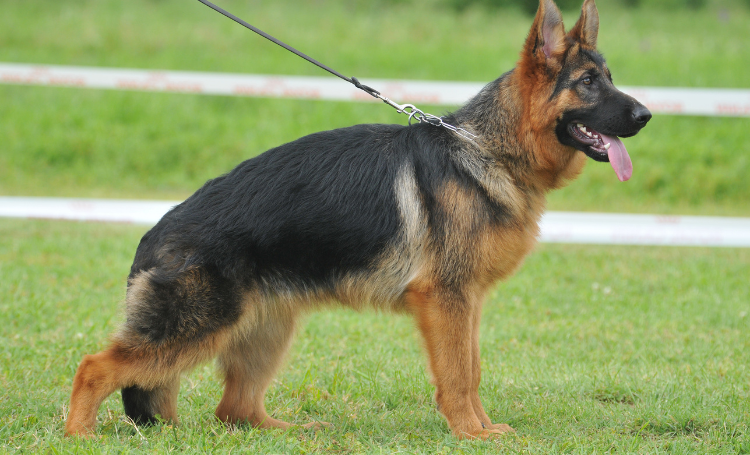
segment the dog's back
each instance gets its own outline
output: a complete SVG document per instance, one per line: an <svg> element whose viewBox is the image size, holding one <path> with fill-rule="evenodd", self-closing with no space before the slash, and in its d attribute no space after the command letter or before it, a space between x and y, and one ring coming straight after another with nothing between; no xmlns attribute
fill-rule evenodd
<svg viewBox="0 0 750 455"><path fill-rule="evenodd" d="M169 212L141 241L131 272L131 277L154 267L178 266L180 262L212 264L248 287L257 287L264 280L282 278L290 281L302 279L301 286L320 287L330 283L341 270L365 269L380 249L396 236L400 222L398 209L395 203L394 182L399 171L410 159L403 150L394 149L391 145L399 135L409 134L404 127L392 125L359 125L353 127L313 134L276 148L242 163L229 173L208 182L192 196Z"/></svg>

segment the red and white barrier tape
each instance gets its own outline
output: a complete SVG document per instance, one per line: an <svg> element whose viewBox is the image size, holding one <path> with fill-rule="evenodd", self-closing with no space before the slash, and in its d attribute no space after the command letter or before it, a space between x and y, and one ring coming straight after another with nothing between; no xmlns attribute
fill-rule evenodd
<svg viewBox="0 0 750 455"><path fill-rule="evenodd" d="M373 97L351 85L332 77L276 76L196 72L80 67L49 65L0 63L0 83L11 84L56 86L191 93L218 95L263 97L281 97L305 99L378 102ZM667 114L750 117L750 89L659 88L643 87L620 87L643 103L653 112ZM384 96L402 103L448 105L461 105L483 88L485 83L421 81L374 79L362 79L365 83L380 90Z"/></svg>
<svg viewBox="0 0 750 455"><path fill-rule="evenodd" d="M750 218L701 217L559 212L547 212L541 223L541 242L557 243L645 245L732 247L750 247ZM0 197L0 217L29 218L131 223L153 225L172 207L180 202L174 201L151 201L10 197Z"/></svg>

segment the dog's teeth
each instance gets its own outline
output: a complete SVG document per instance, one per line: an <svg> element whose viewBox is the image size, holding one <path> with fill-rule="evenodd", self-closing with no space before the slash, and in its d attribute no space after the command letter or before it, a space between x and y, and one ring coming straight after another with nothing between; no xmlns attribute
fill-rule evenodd
<svg viewBox="0 0 750 455"><path fill-rule="evenodd" d="M583 128L584 126L583 124L579 123L577 125L578 128Z"/></svg>
<svg viewBox="0 0 750 455"><path fill-rule="evenodd" d="M581 125L580 128L584 133L588 134L588 132L585 126Z"/></svg>
<svg viewBox="0 0 750 455"><path fill-rule="evenodd" d="M606 143L604 146L604 149L607 150L609 149L611 145L610 143Z"/></svg>
<svg viewBox="0 0 750 455"><path fill-rule="evenodd" d="M598 139L599 137L596 133L595 135L594 133L593 138Z"/></svg>

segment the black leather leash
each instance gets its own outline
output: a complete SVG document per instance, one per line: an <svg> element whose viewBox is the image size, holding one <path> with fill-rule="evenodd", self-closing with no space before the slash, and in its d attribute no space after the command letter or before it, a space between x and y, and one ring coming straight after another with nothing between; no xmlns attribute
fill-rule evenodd
<svg viewBox="0 0 750 455"><path fill-rule="evenodd" d="M422 111L413 105L409 104L400 105L381 95L380 92L368 86L361 84L356 77L346 77L340 73L268 34L250 24L225 10L206 0L198 0L198 1L219 13L243 26L267 39L326 71L352 84L359 89L395 108L398 112L407 114L409 118L409 125L414 118L419 122L425 122L437 126L441 126L453 131L466 138L471 140L476 138L475 135L464 129L445 123L442 118Z"/></svg>
<svg viewBox="0 0 750 455"><path fill-rule="evenodd" d="M206 0L197 0L200 2L223 15L278 45L334 75L354 85L358 88L374 96L381 93L370 87L363 85L354 77L350 78L345 76L324 64L321 63L309 56L255 27L243 20L223 9Z"/></svg>

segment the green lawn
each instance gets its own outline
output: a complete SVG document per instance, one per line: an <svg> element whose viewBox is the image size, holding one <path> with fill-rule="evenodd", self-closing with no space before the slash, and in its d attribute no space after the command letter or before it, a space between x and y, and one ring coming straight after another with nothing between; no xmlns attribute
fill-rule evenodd
<svg viewBox="0 0 750 455"><path fill-rule="evenodd" d="M514 426L519 433L491 442L455 442L434 406L417 334L407 317L339 310L312 314L302 326L288 362L269 392L267 407L276 417L300 423L319 418L335 427L322 432L228 430L212 418L222 387L210 364L196 370L184 379L178 406L182 425L136 429L125 420L117 393L100 408L97 440L81 441L61 438L73 373L82 356L102 348L121 319L125 280L138 240L147 227L0 219L0 452L68 452L427 453L750 453L750 249L723 249L541 245L515 277L497 287L487 303L482 325L483 399L491 417ZM383 105L87 90L0 85L0 194L175 199L186 197L204 182L265 149L315 131L366 122L404 123L406 119ZM219 4L346 74L367 77L489 81L513 66L531 21L519 11L470 9L459 15L436 0L276 2L222 0ZM24 0L0 0L0 61L229 72L322 75L326 74L196 3L178 0ZM640 136L625 140L636 167L632 181L620 185L609 166L591 163L577 182L551 196L550 209L750 216L750 119L656 116ZM704 10L624 9L615 1L598 0L602 23L599 42L620 85L749 87L750 10L737 2L715 0ZM566 13L566 24L572 25L576 13ZM452 108L428 106L430 113Z"/></svg>
<svg viewBox="0 0 750 455"><path fill-rule="evenodd" d="M747 278L750 267L750 249L618 247L543 245L514 278L497 288L486 305L482 325L483 376L482 397L490 415L517 428L518 433L495 442L454 442L432 401L419 340L411 322L406 317L339 310L311 314L300 331L287 364L270 390L267 407L276 417L301 423L317 418L334 424L333 429L314 433L298 429L286 433L249 430L229 431L211 417L223 389L211 366L201 367L183 380L178 407L183 424L136 430L125 421L118 393L110 397L99 411L99 439L89 442L61 438L72 376L82 355L101 349L121 318L120 309L129 262L144 227L56 222L0 220L0 307L5 321L0 331L0 451L138 451L239 451L247 448L256 453L309 453L325 450L341 453L446 452L484 453L490 447L530 453L750 453L750 314Z"/></svg>

